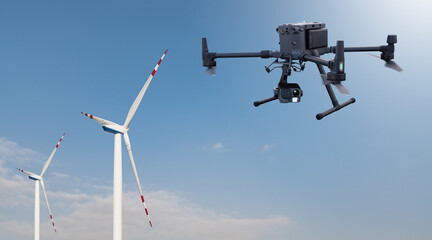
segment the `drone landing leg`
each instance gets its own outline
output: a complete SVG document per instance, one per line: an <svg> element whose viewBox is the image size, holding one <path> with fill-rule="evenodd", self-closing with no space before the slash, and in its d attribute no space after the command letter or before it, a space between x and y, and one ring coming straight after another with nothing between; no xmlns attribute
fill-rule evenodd
<svg viewBox="0 0 432 240"><path fill-rule="evenodd" d="M316 115L317 120L320 120L326 116L343 108L350 104L354 103L356 101L354 97L345 102L341 104L340 105L338 101L330 84L331 83L327 83L325 86L326 88L333 105L333 108L331 108L323 112ZM326 73L322 65L321 65L317 63L316 64L321 75L322 74L326 74ZM318 51L316 50L312 50L313 55L318 57L319 55Z"/></svg>
<svg viewBox="0 0 432 240"><path fill-rule="evenodd" d="M275 94L274 96L269 98L258 101L256 101L254 102L254 106L257 107L262 104L275 100L279 99L278 98L277 94L276 96Z"/></svg>

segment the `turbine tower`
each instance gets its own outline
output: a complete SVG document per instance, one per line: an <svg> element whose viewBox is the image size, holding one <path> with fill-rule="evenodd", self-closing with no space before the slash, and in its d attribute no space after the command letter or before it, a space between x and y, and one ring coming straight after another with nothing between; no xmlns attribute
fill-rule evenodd
<svg viewBox="0 0 432 240"><path fill-rule="evenodd" d="M57 232L56 231L51 211L49 205L46 193L44 184L43 177L53 157L65 134L63 134L53 151L44 165L41 174L39 175L33 173L17 168L19 171L25 173L28 177L30 179L34 181L35 181L35 203L34 208L35 206L34 213L34 240L39 240L40 238L40 199L39 184L42 188L43 192L46 203L50 216L51 222L55 232Z"/></svg>
<svg viewBox="0 0 432 240"><path fill-rule="evenodd" d="M166 54L168 50L166 50L145 83L132 105L123 125L120 125L110 121L82 112L82 114L102 125L103 130L114 134L114 153L113 200L113 240L122 240L122 159L121 138L121 134L123 136L137 184L141 200L143 204L150 226L152 227L152 225L142 191L139 179L134 161L128 134L130 124L149 85L159 66Z"/></svg>

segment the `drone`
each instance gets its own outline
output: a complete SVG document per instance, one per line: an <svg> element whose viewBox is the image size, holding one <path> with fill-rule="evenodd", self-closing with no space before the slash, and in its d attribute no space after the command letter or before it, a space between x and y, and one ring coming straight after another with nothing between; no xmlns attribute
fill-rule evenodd
<svg viewBox="0 0 432 240"><path fill-rule="evenodd" d="M385 61L385 66L400 72L402 69L393 61L395 48L394 44L397 43L397 35L387 35L387 45L364 47L344 47L344 41L337 41L336 46L332 46L328 47L328 32L325 27L325 23L319 22L305 22L301 23L293 23L280 25L276 29L279 35L279 39L280 51L275 51L265 50L258 52L228 53L223 53L209 52L206 38L202 38L202 52L203 66L207 67L206 74L215 75L216 63L215 58L248 58L259 57L264 59L271 58L277 59L264 69L269 73L277 68L282 68L282 74L277 87L273 89L273 96L266 99L254 102L254 106L257 107L265 103L278 99L280 103L298 103L303 95L303 91L297 83L288 83L287 78L291 75L292 71L297 72L303 71L305 67L305 62L310 62L315 63L321 76L323 85L325 86L331 100L333 107L323 112L316 114L316 119L320 120L326 116L343 108L355 102L355 98L352 98L345 102L339 103L333 90L332 86L335 86L342 94L349 95L349 91L343 86L342 82L346 80L344 52L381 52L380 56L372 55ZM330 53L335 54L333 60L327 60L319 56ZM325 71L324 66L328 68L329 72Z"/></svg>

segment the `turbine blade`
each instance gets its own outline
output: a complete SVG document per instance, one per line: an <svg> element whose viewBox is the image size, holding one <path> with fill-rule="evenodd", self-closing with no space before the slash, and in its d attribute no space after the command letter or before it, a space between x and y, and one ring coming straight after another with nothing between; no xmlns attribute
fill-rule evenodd
<svg viewBox="0 0 432 240"><path fill-rule="evenodd" d="M141 200L144 206L145 212L147 216L150 225L152 228L152 224L148 211L143 195L139 179L134 161L133 155L132 153L130 141L127 132L126 132L123 134L126 146L130 159L136 182L137 182L138 189L140 194Z"/></svg>
<svg viewBox="0 0 432 240"><path fill-rule="evenodd" d="M48 201L45 189L43 180L40 181L44 196L46 203L50 216L50 217L52 224L53 227L55 232L57 232L55 226L52 216L52 215Z"/></svg>
<svg viewBox="0 0 432 240"><path fill-rule="evenodd" d="M53 151L49 157L43 168L40 176L43 177L53 157L64 136L65 136L65 132L61 137L59 141L55 147Z"/></svg>
<svg viewBox="0 0 432 240"><path fill-rule="evenodd" d="M165 56L168 50L166 50L162 56L152 72L145 83L143 87L136 98L131 107L129 111L126 119L124 125L125 128L128 128L132 119L136 112L145 93L148 87L158 68Z"/></svg>
<svg viewBox="0 0 432 240"><path fill-rule="evenodd" d="M114 125L116 124L112 122L95 116L87 113L82 112L80 112L84 115L95 121L103 126L106 125Z"/></svg>
<svg viewBox="0 0 432 240"><path fill-rule="evenodd" d="M17 170L24 173L29 176L34 175L38 175L33 173L32 173L25 170L24 170L17 168L16 167Z"/></svg>

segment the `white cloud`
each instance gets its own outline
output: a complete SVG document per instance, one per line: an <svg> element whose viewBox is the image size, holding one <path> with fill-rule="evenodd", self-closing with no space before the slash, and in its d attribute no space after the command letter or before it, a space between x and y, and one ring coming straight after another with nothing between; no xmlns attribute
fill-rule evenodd
<svg viewBox="0 0 432 240"><path fill-rule="evenodd" d="M68 174L56 172L53 172L51 173L54 177L59 178L69 178L70 176Z"/></svg>
<svg viewBox="0 0 432 240"><path fill-rule="evenodd" d="M280 237L286 234L292 223L289 218L281 216L273 216L254 218L243 218L221 213L201 207L186 200L177 194L166 191L159 191L144 193L152 220L153 228L149 227L144 210L137 191L123 193L123 239L136 240L144 238L158 240L199 240L203 239L214 240L218 239L229 240L239 239L246 240L265 239L278 233ZM112 238L112 199L111 192L103 194L96 194L92 191L86 192L73 192L47 191L58 233L54 233L47 214L43 214L45 207L41 196L41 238L46 239L81 240L108 239ZM0 203L2 214L0 220L0 237L7 239L27 239L33 237L33 184L24 177L14 173L11 168L6 168L4 160L0 158L0 173L5 173L0 175L0 193L2 197ZM19 210L24 210L23 216L8 215ZM222 150L226 148L220 143L215 145L215 150ZM20 151L20 146L11 144L15 149ZM8 156L13 156L13 152L9 148ZM31 155L37 152L31 151L27 151ZM107 186L100 186L105 189L112 188ZM21 155L23 159L29 156Z"/></svg>
<svg viewBox="0 0 432 240"><path fill-rule="evenodd" d="M5 162L13 162L18 165L31 163L34 162L43 163L42 159L44 158L44 155L39 153L36 151L26 148L23 147L14 142L10 141L4 137L0 137L0 160L3 160Z"/></svg>
<svg viewBox="0 0 432 240"><path fill-rule="evenodd" d="M219 239L230 240L239 239L250 240L267 238L266 236L290 227L292 222L288 217L274 216L263 218L239 218L202 208L187 201L174 193L165 191L150 192L145 194L153 224L153 228L149 227L145 213L136 191L123 193L123 233L124 239L137 240L142 238L164 240L197 240L205 239L214 240ZM112 196L87 195L77 194L76 198L71 196L68 200L75 200L82 197L87 199L83 201L73 201L70 205L70 212L62 216L55 216L55 221L58 233L54 234L47 218L41 217L41 234L44 239L62 239L66 240L79 239L85 240L96 239L112 239ZM21 221L0 221L0 235L13 237L15 239L25 239L32 235L32 217ZM65 198L58 193L53 194L54 199Z"/></svg>
<svg viewBox="0 0 432 240"><path fill-rule="evenodd" d="M145 237L146 239L171 240L217 239L232 240L242 239L247 240L261 239L277 230L289 227L291 223L289 218L278 216L263 218L237 218L200 207L187 201L174 193L165 191L145 193L154 228L149 227L143 207L136 192L126 192L123 196L123 233L124 239L137 240ZM96 239L112 239L112 196L101 196L93 195L89 201L74 204L71 213L66 216L59 216L56 220L59 234L64 240L81 239L85 240ZM48 233L44 238L55 239L56 235ZM49 222L44 224L46 229L50 227Z"/></svg>
<svg viewBox="0 0 432 240"><path fill-rule="evenodd" d="M34 184L30 181L26 181L28 180L25 174L21 174L15 169L5 167L6 162L12 162L27 163L40 154L32 150L23 148L13 142L9 141L5 138L0 138L0 190L1 196L0 205L1 207L8 206L30 206L33 202L33 198L30 193L34 192Z"/></svg>
<svg viewBox="0 0 432 240"><path fill-rule="evenodd" d="M22 176L14 175L11 176L2 174L0 176L0 191L1 195L0 206L4 207L15 206L32 206L34 197L30 194L34 192L34 185L32 181L27 181L26 177ZM2 163L0 161L0 171L6 171L11 172L11 169L4 168Z"/></svg>
<svg viewBox="0 0 432 240"><path fill-rule="evenodd" d="M262 149L262 152L265 152L274 147L275 147L275 145L265 144L264 145Z"/></svg>
<svg viewBox="0 0 432 240"><path fill-rule="evenodd" d="M218 142L219 143L216 143L211 146L211 150L213 150L219 152L226 152L231 151L231 149L227 149L222 143Z"/></svg>
<svg viewBox="0 0 432 240"><path fill-rule="evenodd" d="M213 145L212 145L211 149L215 150L219 150L223 149L223 144L219 142L217 143L216 143Z"/></svg>

